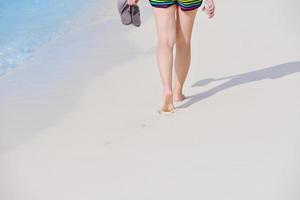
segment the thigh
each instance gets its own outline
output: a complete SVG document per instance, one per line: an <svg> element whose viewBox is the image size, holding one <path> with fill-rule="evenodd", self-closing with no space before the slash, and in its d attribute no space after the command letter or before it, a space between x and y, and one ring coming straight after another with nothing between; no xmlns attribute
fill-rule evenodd
<svg viewBox="0 0 300 200"><path fill-rule="evenodd" d="M189 11L183 11L179 6L177 10L176 21L176 31L177 41L188 42L190 41L192 33L194 23L197 12L198 9L194 9Z"/></svg>
<svg viewBox="0 0 300 200"><path fill-rule="evenodd" d="M164 42L168 42L168 44L171 44L175 42L176 36L176 19L175 21L176 15L176 8L177 8L176 4L173 4L173 5L163 8L153 7L153 12L154 14L158 40Z"/></svg>

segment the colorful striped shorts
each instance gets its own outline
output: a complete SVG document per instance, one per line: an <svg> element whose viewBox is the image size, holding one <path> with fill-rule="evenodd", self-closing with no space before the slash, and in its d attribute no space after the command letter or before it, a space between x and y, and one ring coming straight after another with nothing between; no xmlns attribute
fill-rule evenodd
<svg viewBox="0 0 300 200"><path fill-rule="evenodd" d="M197 8L201 6L203 0L149 0L150 4L155 7L164 8L166 8L174 4L176 4L182 9L180 10L187 11L192 10Z"/></svg>

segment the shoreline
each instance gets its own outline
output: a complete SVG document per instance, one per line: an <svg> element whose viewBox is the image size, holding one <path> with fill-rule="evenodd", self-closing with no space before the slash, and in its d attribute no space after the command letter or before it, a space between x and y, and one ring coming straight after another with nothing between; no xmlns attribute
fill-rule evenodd
<svg viewBox="0 0 300 200"><path fill-rule="evenodd" d="M134 54L138 57L143 52L138 45L131 41L127 41L128 35L133 31L140 31L134 27L122 26L116 9L114 14L107 14L107 19L102 18L98 20L99 14L94 11L86 14L72 24L83 24L69 32L47 43L37 50L32 58L22 65L1 77L0 82L0 90L2 94L0 102L0 119L1 125L0 129L2 141L0 145L9 146L10 140L14 141L19 139L9 135L17 135L26 138L25 135L35 135L42 130L53 125L64 118L65 115L76 108L78 99L82 93L93 80L98 78L112 68L117 67L122 63L128 62L135 57L129 56ZM144 23L148 20L145 14L143 18ZM28 113L31 113L28 119ZM106 52L102 50L105 48Z"/></svg>

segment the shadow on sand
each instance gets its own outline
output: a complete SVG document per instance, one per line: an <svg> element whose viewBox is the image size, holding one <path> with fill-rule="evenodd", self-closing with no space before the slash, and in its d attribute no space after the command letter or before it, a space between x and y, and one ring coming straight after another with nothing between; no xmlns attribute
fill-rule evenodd
<svg viewBox="0 0 300 200"><path fill-rule="evenodd" d="M244 73L215 79L214 78L199 80L190 87L197 87L204 86L214 81L224 80L228 80L228 81L210 89L207 91L203 92L187 97L187 101L181 105L175 108L185 108L190 106L206 98L210 97L219 92L236 86L248 83L262 80L267 79L275 79L279 78L296 73L300 72L300 60L295 62L290 62L277 65L262 69Z"/></svg>

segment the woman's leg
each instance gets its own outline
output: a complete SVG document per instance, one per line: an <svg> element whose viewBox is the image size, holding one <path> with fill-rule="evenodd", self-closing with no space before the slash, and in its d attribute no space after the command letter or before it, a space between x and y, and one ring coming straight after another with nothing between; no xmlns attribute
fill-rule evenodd
<svg viewBox="0 0 300 200"><path fill-rule="evenodd" d="M173 49L175 44L176 38L176 23L175 19L176 15L176 5L173 5L166 8L153 8L155 19L157 34L158 41L157 42L157 61L163 86L163 98L164 96L163 105L160 111L166 112L170 112L174 110L173 104L172 81L173 59Z"/></svg>
<svg viewBox="0 0 300 200"><path fill-rule="evenodd" d="M191 56L191 39L194 21L198 9L196 9L189 11L183 11L178 7L176 23L176 44L175 67L175 73L174 88L173 93L174 101L180 101L184 100L185 97L182 92L184 83L186 79L188 72L190 64Z"/></svg>

